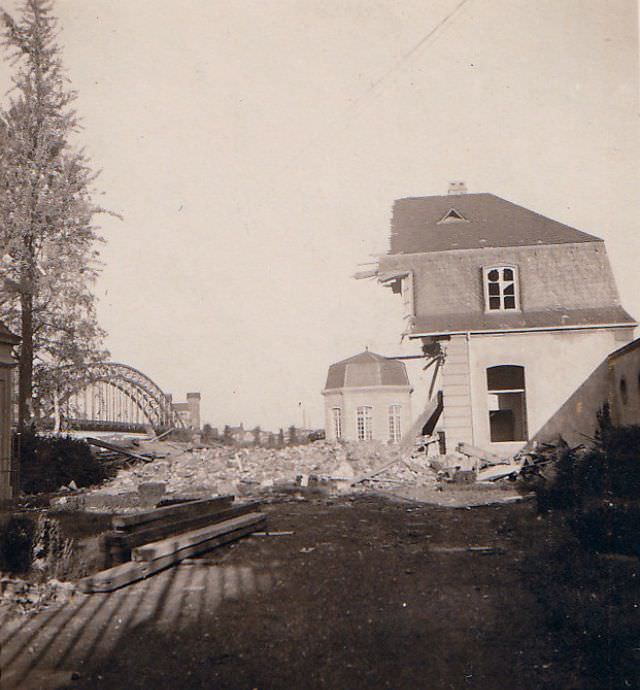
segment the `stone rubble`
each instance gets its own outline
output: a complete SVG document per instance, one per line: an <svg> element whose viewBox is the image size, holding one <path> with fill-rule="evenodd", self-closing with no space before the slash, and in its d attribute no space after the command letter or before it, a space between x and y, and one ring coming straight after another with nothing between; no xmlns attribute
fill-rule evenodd
<svg viewBox="0 0 640 690"><path fill-rule="evenodd" d="M363 485L352 487L354 480L376 471L397 458L397 462L367 482L381 488L391 488L400 484L411 484L421 486L435 486L437 479L426 457L415 458L401 457L398 447L375 442L356 444L332 444L322 440L308 444L275 448L252 447L242 448L224 446L208 448L192 448L184 444L163 444L167 457L145 464L138 464L119 470L116 477L89 493L94 496L136 493L141 485L162 483L166 485L166 494L195 496L217 494L249 495L260 491L298 486L312 486L320 484L329 490L352 491Z"/></svg>

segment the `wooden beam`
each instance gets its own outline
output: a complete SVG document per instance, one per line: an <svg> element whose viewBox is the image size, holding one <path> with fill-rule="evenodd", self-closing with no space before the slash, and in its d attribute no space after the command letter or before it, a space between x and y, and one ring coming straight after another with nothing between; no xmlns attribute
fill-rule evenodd
<svg viewBox="0 0 640 690"><path fill-rule="evenodd" d="M503 464L509 462L509 459L502 458L495 454L483 450L479 448L463 442L460 442L456 449L458 452L472 458L477 458L488 465Z"/></svg>
<svg viewBox="0 0 640 690"><path fill-rule="evenodd" d="M117 515L112 518L112 524L114 528L120 530L131 531L145 525L149 525L155 522L185 519L211 513L218 509L229 508L234 499L233 495L224 495L217 497L192 501L185 503L160 508L150 511L128 515Z"/></svg>
<svg viewBox="0 0 640 690"><path fill-rule="evenodd" d="M112 532L105 534L105 542L108 549L112 548L130 551L134 547L150 543L177 534L198 528L207 525L218 523L228 519L256 511L261 504L257 501L252 501L244 504L233 506L229 508L220 507L216 504L212 507L211 512L170 522L151 523L149 527L128 532L120 531Z"/></svg>
<svg viewBox="0 0 640 690"><path fill-rule="evenodd" d="M185 559L231 542L251 533L259 526L266 525L266 516L262 514L256 514L261 516L260 520L209 539L208 541L195 544L151 561L131 561L100 572L94 575L81 579L78 584L79 590L85 593L110 592L127 585L143 579L174 565Z"/></svg>
<svg viewBox="0 0 640 690"><path fill-rule="evenodd" d="M103 448L107 450L116 452L126 457L142 461L146 463L153 462L153 458L148 457L131 451L119 445L110 443L97 439L91 437L87 437L86 440L88 444L98 447Z"/></svg>
<svg viewBox="0 0 640 690"><path fill-rule="evenodd" d="M266 520L266 515L262 513L249 513L249 514L230 519L223 522L169 537L165 539L136 547L132 551L132 557L134 561L143 561L150 562L168 556L180 554L184 551L189 551L189 556L201 550L208 550L210 541L216 546L218 538L229 536L240 530L251 527L251 531L256 531L256 527L263 524Z"/></svg>

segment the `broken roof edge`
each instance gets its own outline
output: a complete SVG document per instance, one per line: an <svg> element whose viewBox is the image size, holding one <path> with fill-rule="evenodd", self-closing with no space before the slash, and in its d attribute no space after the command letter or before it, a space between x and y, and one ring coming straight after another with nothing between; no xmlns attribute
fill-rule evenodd
<svg viewBox="0 0 640 690"><path fill-rule="evenodd" d="M628 322L593 324L581 324L550 326L541 326L505 328L454 330L443 330L427 332L411 332L404 334L410 339L415 339L423 337L431 337L445 335L485 335L511 333L534 332L557 331L618 328L636 328L639 324L633 320ZM611 356L619 353L616 350Z"/></svg>
<svg viewBox="0 0 640 690"><path fill-rule="evenodd" d="M531 244L517 244L502 246L492 245L488 245L477 247L458 247L446 249L440 249L429 251L407 252L392 252L390 251L381 257L381 261L388 257L396 257L400 256L405 257L419 256L427 254L449 254L455 252L470 252L477 253L478 251L498 249L515 249L532 247L536 248L540 247L555 246L581 246L587 244L595 244L599 243L606 246L604 239L593 236L592 240L585 241L571 242L554 241L542 242L537 241Z"/></svg>

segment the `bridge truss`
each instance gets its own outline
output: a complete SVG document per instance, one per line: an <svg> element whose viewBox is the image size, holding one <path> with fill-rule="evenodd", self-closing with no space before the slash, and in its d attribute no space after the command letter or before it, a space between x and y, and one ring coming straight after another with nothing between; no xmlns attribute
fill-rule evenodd
<svg viewBox="0 0 640 690"><path fill-rule="evenodd" d="M59 394L59 410L65 425L77 428L121 430L134 430L149 426L157 433L170 428L184 428L184 423L173 407L170 396L166 395L155 382L137 369L122 363L106 362L77 367L68 367L69 373L65 387Z"/></svg>

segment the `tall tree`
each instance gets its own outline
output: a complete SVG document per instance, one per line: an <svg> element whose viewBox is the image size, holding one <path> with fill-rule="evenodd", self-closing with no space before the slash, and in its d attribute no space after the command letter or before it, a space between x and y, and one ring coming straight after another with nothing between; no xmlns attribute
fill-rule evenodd
<svg viewBox="0 0 640 690"><path fill-rule="evenodd" d="M4 283L4 296L0 303L0 318L20 333L22 340L19 350L19 424L21 428L39 414L45 401L53 397L61 376L68 376L69 369L59 369L65 365L78 365L106 358L107 353L102 349L103 332L96 320L95 299L90 289L99 269L97 243L101 241L93 224L93 217L103 210L92 202L92 186L95 176L84 153L73 146L72 140L79 128L78 118L71 106L77 95L69 87L62 65L60 48L56 41L57 27L50 0L24 0L18 20L2 11L4 45L14 65L13 90L7 107L0 110L0 247L3 258L0 278Z"/></svg>

